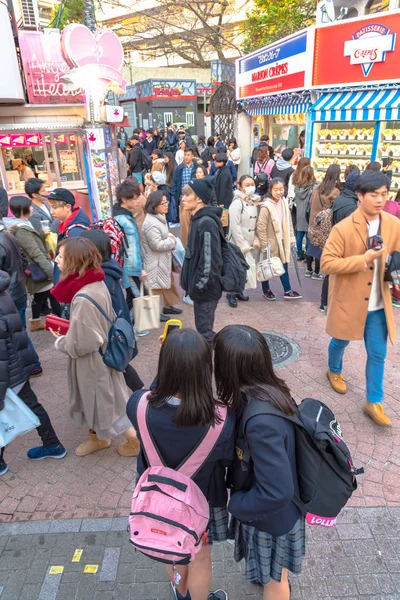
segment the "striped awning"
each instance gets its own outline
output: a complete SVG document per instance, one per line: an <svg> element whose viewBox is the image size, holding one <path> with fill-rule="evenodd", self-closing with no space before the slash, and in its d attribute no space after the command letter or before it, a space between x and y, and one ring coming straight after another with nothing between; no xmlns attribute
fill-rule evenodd
<svg viewBox="0 0 400 600"><path fill-rule="evenodd" d="M400 120L400 90L392 89L379 89L374 91L352 91L329 93L322 94L318 100L311 106L311 117L313 121L379 121Z"/></svg>
<svg viewBox="0 0 400 600"><path fill-rule="evenodd" d="M252 116L263 115L296 114L309 112L311 104L310 94L294 94L292 95L286 95L272 96L267 98L250 100L244 102L243 107L247 114Z"/></svg>

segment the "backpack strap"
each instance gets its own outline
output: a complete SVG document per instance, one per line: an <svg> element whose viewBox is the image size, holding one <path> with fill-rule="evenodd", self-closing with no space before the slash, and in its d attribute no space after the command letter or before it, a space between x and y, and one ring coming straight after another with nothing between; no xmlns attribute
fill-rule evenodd
<svg viewBox="0 0 400 600"><path fill-rule="evenodd" d="M165 466L164 462L160 456L158 451L151 437L147 424L148 397L151 392L149 391L142 395L138 403L137 410L137 420L141 438L143 449L146 455L148 467Z"/></svg>
<svg viewBox="0 0 400 600"><path fill-rule="evenodd" d="M111 325L114 325L113 321L111 320L100 305L92 298L88 295L83 293L82 294L78 294L74 297L83 297L90 301L99 311L106 319Z"/></svg>
<svg viewBox="0 0 400 600"><path fill-rule="evenodd" d="M178 468L177 471L183 475L192 478L197 474L213 450L223 430L227 416L227 410L225 406L217 406L217 413L220 419L215 425L210 427L207 433L199 444Z"/></svg>

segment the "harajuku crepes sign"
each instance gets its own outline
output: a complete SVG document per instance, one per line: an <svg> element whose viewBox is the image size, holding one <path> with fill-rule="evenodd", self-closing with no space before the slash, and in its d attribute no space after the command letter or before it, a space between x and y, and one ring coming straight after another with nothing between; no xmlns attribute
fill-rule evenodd
<svg viewBox="0 0 400 600"><path fill-rule="evenodd" d="M71 82L84 90L85 100L89 119L93 121L100 121L100 107L104 100L107 91L111 90L117 93L125 92L127 83L121 71L124 58L122 45L118 37L112 32L108 30L98 30L93 33L84 25L72 24L64 28L61 38L61 46L66 62L71 68L65 75L63 79Z"/></svg>
<svg viewBox="0 0 400 600"><path fill-rule="evenodd" d="M378 23L372 23L359 28L353 35L353 39L349 41L345 42L344 52L345 56L349 56L351 65L360 64L365 77L367 78L374 64L378 62L384 62L386 57L386 52L394 52L396 41L396 34L390 33L390 29L386 26Z"/></svg>

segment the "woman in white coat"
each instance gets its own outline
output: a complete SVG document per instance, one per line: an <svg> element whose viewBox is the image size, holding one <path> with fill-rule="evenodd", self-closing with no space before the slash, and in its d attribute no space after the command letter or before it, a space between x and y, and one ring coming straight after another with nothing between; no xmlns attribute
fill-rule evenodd
<svg viewBox="0 0 400 600"><path fill-rule="evenodd" d="M154 293L162 296L164 305L161 321L169 320L163 315L177 315L182 313L181 309L175 308L175 304L181 302L173 279L172 270L172 252L176 245L176 238L169 232L166 216L169 204L165 194L161 189L149 194L145 207L146 215L142 229L142 248L144 265L147 275L147 284Z"/></svg>
<svg viewBox="0 0 400 600"><path fill-rule="evenodd" d="M240 248L253 272L255 271L256 258L259 251L255 247L256 226L258 215L258 208L260 201L260 197L255 194L255 183L253 178L248 175L243 175L239 180L238 187L235 191L233 200L229 208L229 239ZM229 305L233 308L237 308L237 300L248 301L250 297L245 295L241 292L240 294L228 293L227 298Z"/></svg>

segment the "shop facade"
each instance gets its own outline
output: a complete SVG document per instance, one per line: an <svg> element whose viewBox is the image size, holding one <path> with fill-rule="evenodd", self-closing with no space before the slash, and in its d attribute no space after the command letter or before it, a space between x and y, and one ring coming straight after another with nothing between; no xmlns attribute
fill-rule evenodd
<svg viewBox="0 0 400 600"><path fill-rule="evenodd" d="M355 164L362 172L370 161L379 161L384 167L388 166L393 173L392 182L392 192L400 188L400 11L390 14L384 13L366 18L348 20L340 23L317 28L313 76L313 88L318 91L318 97L311 107L309 129L306 144L306 151L311 158L320 179L330 164L339 164L343 173L347 166ZM330 60L326 53L334 42L336 48L334 61Z"/></svg>

